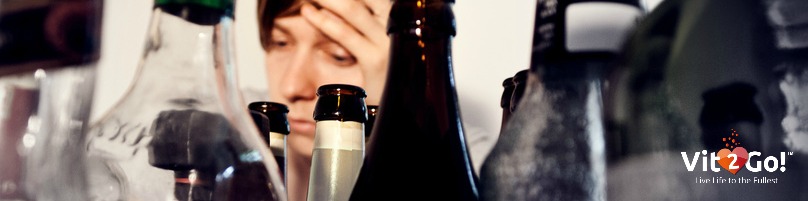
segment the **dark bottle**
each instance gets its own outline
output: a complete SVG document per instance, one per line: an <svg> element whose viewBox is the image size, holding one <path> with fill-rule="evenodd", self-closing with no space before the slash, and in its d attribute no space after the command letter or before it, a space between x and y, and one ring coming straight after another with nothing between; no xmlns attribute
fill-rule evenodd
<svg viewBox="0 0 808 201"><path fill-rule="evenodd" d="M372 132L372 130L374 126L375 120L379 110L379 106L372 105L368 105L367 110L368 121L365 124L365 139L366 145L368 141L369 143L370 136Z"/></svg>
<svg viewBox="0 0 808 201"><path fill-rule="evenodd" d="M540 0L537 5L533 44L533 50L527 88L515 112L481 170L482 196L485 200L602 200L605 196L605 159L603 153L603 131L601 115L601 92L605 76L619 51L626 33L633 27L641 12L637 1L608 1Z"/></svg>
<svg viewBox="0 0 808 201"><path fill-rule="evenodd" d="M388 24L388 34L391 40L389 71L376 122L369 144L365 162L350 200L421 200L425 199L440 200L478 200L476 178L473 173L462 126L454 83L451 56L451 41L456 32L451 0L399 0L394 2Z"/></svg>
<svg viewBox="0 0 808 201"><path fill-rule="evenodd" d="M640 23L627 44L624 56L620 61L618 71L609 79L610 87L604 99L607 136L608 170L607 192L609 200L716 200L729 197L739 200L808 200L805 148L808 144L804 139L804 116L798 113L808 102L800 98L807 94L805 88L797 87L804 74L805 45L800 57L791 57L789 51L802 48L783 48L780 38L795 33L785 29L777 30L778 22L796 20L808 24L808 15L804 13L805 1L742 1L722 0L708 1L686 0L669 0L662 3ZM775 168L770 171L756 165L770 156L777 159ZM723 165L713 159L734 161L732 156L719 154L724 150L734 152L738 163ZM736 183L707 182L697 180L716 177ZM777 183L761 183L752 178L777 179ZM802 35L788 41L808 41L807 35ZM778 17L767 21L766 14ZM637 182L636 178L655 178ZM761 155L753 156L754 151Z"/></svg>
<svg viewBox="0 0 808 201"><path fill-rule="evenodd" d="M517 72L514 76L513 79L514 86L512 96L510 99L510 105L509 103L510 108L509 108L512 115L515 111L516 111L517 107L523 96L526 88L527 88L527 79L529 71L528 69Z"/></svg>
<svg viewBox="0 0 808 201"><path fill-rule="evenodd" d="M511 108L510 106L511 102L511 98L513 94L514 90L514 86L513 77L509 77L504 80L502 84L503 88L503 92L501 97L500 106L502 109L502 115L501 126L500 131L504 130L506 124L511 114Z"/></svg>
<svg viewBox="0 0 808 201"><path fill-rule="evenodd" d="M258 112L264 115L268 118L268 126L262 127L265 129L259 129L266 143L269 147L280 169L285 181L286 157L286 138L290 133L289 122L288 124L287 115L289 111L287 106L283 104L272 102L253 102L249 104L248 108L252 111Z"/></svg>
<svg viewBox="0 0 808 201"><path fill-rule="evenodd" d="M365 97L365 91L361 88L356 86L339 84L330 84L319 87L317 91L318 98L313 116L316 121L314 147L312 154L312 163L308 191L307 200L311 201L334 200L348 200L363 162L365 141L364 136L364 124L367 120Z"/></svg>
<svg viewBox="0 0 808 201"><path fill-rule="evenodd" d="M100 56L101 15L102 1L98 0L45 0L33 2L27 1L3 0L0 7L0 75L5 75L41 69L74 67L98 60Z"/></svg>

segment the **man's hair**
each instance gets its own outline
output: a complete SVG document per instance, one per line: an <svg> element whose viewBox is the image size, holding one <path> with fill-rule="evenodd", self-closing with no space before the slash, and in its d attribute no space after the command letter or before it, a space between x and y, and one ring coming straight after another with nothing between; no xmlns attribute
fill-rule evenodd
<svg viewBox="0 0 808 201"><path fill-rule="evenodd" d="M274 20L277 18L298 15L300 14L300 9L304 2L310 1L308 0L258 0L257 12L260 40L264 49L267 50L271 42L271 35L274 24Z"/></svg>

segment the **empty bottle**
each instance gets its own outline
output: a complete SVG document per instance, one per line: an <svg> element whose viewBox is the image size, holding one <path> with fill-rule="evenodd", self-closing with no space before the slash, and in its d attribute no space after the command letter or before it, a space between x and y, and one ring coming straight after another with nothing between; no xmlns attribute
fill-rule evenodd
<svg viewBox="0 0 808 201"><path fill-rule="evenodd" d="M456 32L451 0L399 0L394 2L388 23L388 34L391 40L390 58L388 76L381 100L380 109L368 146L367 156L350 200L421 200L425 199L440 200L478 200L477 182L470 160L464 135L454 83L451 55L451 41Z"/></svg>

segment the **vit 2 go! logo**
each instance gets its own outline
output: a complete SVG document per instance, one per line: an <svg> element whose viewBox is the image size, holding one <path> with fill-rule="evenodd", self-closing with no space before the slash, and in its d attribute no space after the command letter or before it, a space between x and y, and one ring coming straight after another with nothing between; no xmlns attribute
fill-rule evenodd
<svg viewBox="0 0 808 201"><path fill-rule="evenodd" d="M702 171L708 171L708 165L710 171L717 172L722 170L716 166L716 162L722 168L734 175L738 173L741 169L745 168L750 171L756 173L764 170L770 172L780 171L785 173L786 169L786 155L791 156L794 152L780 152L778 156L769 155L764 157L761 152L755 151L748 152L746 149L740 146L740 142L736 141L740 133L733 129L730 137L721 138L724 144L725 142L725 147L717 152L710 152L708 161L708 151L704 150L700 152L693 152L691 157L685 152L681 152L687 170L691 172L695 170L700 162Z"/></svg>

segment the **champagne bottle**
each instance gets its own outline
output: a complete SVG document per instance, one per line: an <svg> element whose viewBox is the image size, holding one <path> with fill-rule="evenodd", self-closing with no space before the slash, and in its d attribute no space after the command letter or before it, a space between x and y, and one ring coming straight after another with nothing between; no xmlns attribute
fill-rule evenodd
<svg viewBox="0 0 808 201"><path fill-rule="evenodd" d="M367 110L368 121L365 124L365 139L366 145L369 140L375 122L376 116L378 113L379 106L373 105L368 105Z"/></svg>
<svg viewBox="0 0 808 201"><path fill-rule="evenodd" d="M619 1L597 0L592 1L552 0L540 0L537 5L531 66L527 81L527 88L506 128L481 169L481 180L484 185L482 192L484 200L603 200L605 196L605 162L602 119L601 114L601 92L605 75L619 52L623 40L641 13L637 1Z"/></svg>
<svg viewBox="0 0 808 201"><path fill-rule="evenodd" d="M798 98L804 91L794 86L789 74L796 66L778 66L780 60L789 57L777 47L775 32L765 18L767 4L774 1L719 1L669 0L662 3L641 22L629 41L619 68L609 81L611 86L604 101L607 126L608 179L607 186L609 200L713 200L732 197L736 200L807 200L805 184L806 179L805 166L807 161L796 147L807 146L808 142L792 141L787 136L795 113L804 102ZM778 160L776 171L769 171L755 163L762 163L769 156ZM760 178L777 179L776 183L760 183ZM721 156L724 149L734 154ZM636 178L654 178L637 182ZM714 177L718 178L716 182L709 181ZM722 160L731 162L722 164ZM732 162L733 155L737 160Z"/></svg>
<svg viewBox="0 0 808 201"><path fill-rule="evenodd" d="M98 161L91 173L91 188L95 200L163 200L167 199L186 200L286 200L277 164L268 149L263 143L244 106L234 77L233 40L233 0L156 0L148 33L147 42L134 84L120 101L90 129L91 138L88 146L90 157Z"/></svg>
<svg viewBox="0 0 808 201"><path fill-rule="evenodd" d="M364 165L350 200L421 200L425 199L442 200L478 200L477 183L473 171L461 122L454 83L451 56L451 41L456 32L451 0L399 0L394 2L388 24L388 32L391 42L389 69L385 89L382 96L379 113L369 143Z"/></svg>
<svg viewBox="0 0 808 201"><path fill-rule="evenodd" d="M286 181L285 177L286 173L286 138L290 133L289 122L288 124L287 115L289 111L287 106L283 104L272 102L253 102L248 106L251 111L256 111L268 117L268 131L264 132L262 130L262 136L272 152L280 168L280 171L284 177L284 181Z"/></svg>
<svg viewBox="0 0 808 201"><path fill-rule="evenodd" d="M363 89L352 85L334 84L320 86L317 91L318 99L316 103L314 114L315 124L315 138L307 200L312 201L330 200L335 201L347 201L354 185L363 161L364 153L364 124L367 120L365 99L366 95Z"/></svg>

